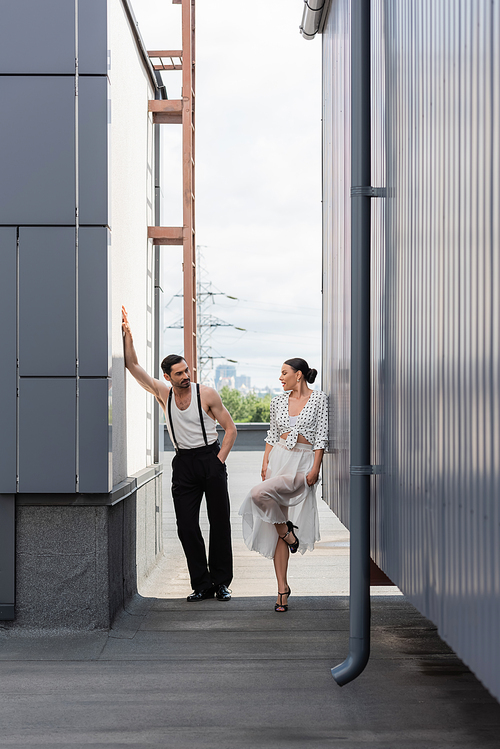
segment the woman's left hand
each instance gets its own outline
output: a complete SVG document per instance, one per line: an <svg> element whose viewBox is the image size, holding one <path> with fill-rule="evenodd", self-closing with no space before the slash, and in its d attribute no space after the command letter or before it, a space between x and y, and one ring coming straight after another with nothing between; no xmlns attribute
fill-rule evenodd
<svg viewBox="0 0 500 749"><path fill-rule="evenodd" d="M306 481L309 487L315 484L318 480L319 475L319 471L317 471L311 470L306 476Z"/></svg>

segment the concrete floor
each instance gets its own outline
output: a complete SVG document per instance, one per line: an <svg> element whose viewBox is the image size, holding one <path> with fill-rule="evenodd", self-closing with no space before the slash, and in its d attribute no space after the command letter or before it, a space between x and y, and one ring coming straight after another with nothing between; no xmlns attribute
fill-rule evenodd
<svg viewBox="0 0 500 749"><path fill-rule="evenodd" d="M500 747L500 706L436 634L436 630L393 587L372 589L372 656L364 673L354 682L340 689L330 676L330 668L346 658L348 642L348 534L320 499L321 541L314 553L290 558L292 594L288 614L276 614L273 609L276 588L271 562L247 551L241 540L238 508L248 488L259 480L261 455L250 452L234 452L228 461L233 508L235 567L232 601L224 603L213 600L188 605L184 598L190 591L186 567L176 535L171 504L165 501L165 556L138 596L116 622L112 632L40 635L36 632L0 632L0 747L47 747L165 749L280 749L291 745L307 749L356 749L378 747L385 749L435 749Z"/></svg>

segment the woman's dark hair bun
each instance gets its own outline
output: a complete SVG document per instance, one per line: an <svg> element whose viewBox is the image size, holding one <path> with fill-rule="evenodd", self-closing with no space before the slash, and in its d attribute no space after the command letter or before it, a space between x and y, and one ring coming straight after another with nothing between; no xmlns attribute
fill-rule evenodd
<svg viewBox="0 0 500 749"><path fill-rule="evenodd" d="M290 366L296 371L301 371L304 377L308 383L313 383L316 378L318 373L316 369L311 369L308 364L304 359L300 358L293 358L285 361L284 363Z"/></svg>
<svg viewBox="0 0 500 749"><path fill-rule="evenodd" d="M314 382L316 378L318 373L316 369L314 369L310 368L306 376L306 380L309 384Z"/></svg>

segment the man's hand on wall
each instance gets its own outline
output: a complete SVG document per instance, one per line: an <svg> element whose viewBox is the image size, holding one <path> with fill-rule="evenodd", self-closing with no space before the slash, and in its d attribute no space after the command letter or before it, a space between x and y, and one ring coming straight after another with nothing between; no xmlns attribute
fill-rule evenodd
<svg viewBox="0 0 500 749"><path fill-rule="evenodd" d="M122 304L122 332L124 337L129 336L132 341L132 336L130 326L128 319L128 315L126 310L124 306Z"/></svg>

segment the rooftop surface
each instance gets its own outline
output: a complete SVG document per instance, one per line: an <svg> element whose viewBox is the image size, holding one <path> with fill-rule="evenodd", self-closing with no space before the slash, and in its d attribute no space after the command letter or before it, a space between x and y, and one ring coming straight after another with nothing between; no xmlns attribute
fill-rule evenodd
<svg viewBox="0 0 500 749"><path fill-rule="evenodd" d="M228 461L233 517L235 572L232 601L209 600L190 605L184 600L190 589L186 565L177 537L169 490L168 457L165 471L164 514L165 556L136 598L118 618L111 632L78 633L0 632L0 746L5 747L45 747L165 749L277 749L294 746L304 749L403 749L463 749L500 746L500 705L438 636L435 627L410 605L395 587L372 588L372 655L360 678L340 689L331 677L330 669L345 659L348 649L348 532L319 499L322 539L314 552L290 558L290 610L285 614L274 613L276 590L272 562L248 551L242 541L237 510L249 488L259 480L261 453L233 452Z"/></svg>

